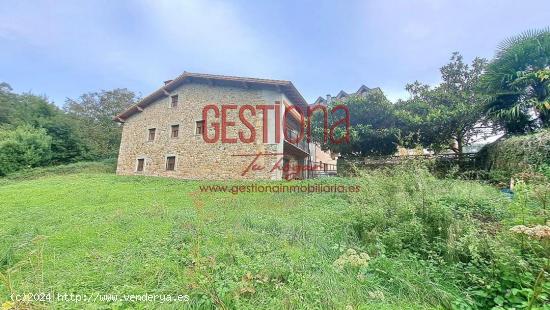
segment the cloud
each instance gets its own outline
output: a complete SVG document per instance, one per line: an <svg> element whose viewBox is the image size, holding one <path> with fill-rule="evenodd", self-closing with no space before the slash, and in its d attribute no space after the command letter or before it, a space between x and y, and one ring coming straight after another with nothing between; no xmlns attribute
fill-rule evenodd
<svg viewBox="0 0 550 310"><path fill-rule="evenodd" d="M3 5L0 11L0 38L12 40L21 40L28 44L39 46L43 46L50 40L55 40L54 33L55 21L52 22L51 14L51 10L47 8L46 4L38 2L33 4L22 1L20 2L14 2L9 5Z"/></svg>
<svg viewBox="0 0 550 310"><path fill-rule="evenodd" d="M40 55L41 59L55 61L60 67L68 67L94 71L102 68L117 69L130 54L128 49L120 44L121 39L118 33L112 30L110 17L105 7L100 6L93 2L83 2L61 1L57 2L45 1L39 1L31 2L21 1L12 3L9 12L0 11L0 40L9 41L4 43L12 48L26 49L26 52L31 51L36 55Z"/></svg>
<svg viewBox="0 0 550 310"><path fill-rule="evenodd" d="M283 47L270 44L269 32L261 34L256 32L253 25L247 22L247 18L233 5L228 2L212 0L201 1L189 0L187 1L146 1L141 3L144 15L172 53L169 57L173 59L173 63L180 66L191 65L192 69L217 73L248 75L269 77L281 74L287 64L276 51Z"/></svg>

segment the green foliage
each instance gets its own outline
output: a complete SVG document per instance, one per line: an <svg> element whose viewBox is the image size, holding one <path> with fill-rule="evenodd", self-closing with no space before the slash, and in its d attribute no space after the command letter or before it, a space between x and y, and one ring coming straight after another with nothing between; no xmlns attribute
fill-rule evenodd
<svg viewBox="0 0 550 310"><path fill-rule="evenodd" d="M491 61L481 81L481 89L492 97L487 108L489 113L505 127L510 133L525 132L537 125L529 116L531 110L535 111L537 120L545 127L550 125L550 29L529 31L505 41L499 46L495 59Z"/></svg>
<svg viewBox="0 0 550 310"><path fill-rule="evenodd" d="M114 122L112 118L121 112L127 107L135 103L139 100L134 92L124 89L115 89L107 91L93 92L83 94L77 99L67 99L63 108L70 116L79 121L79 125L78 132L89 148L91 158L98 159L116 157L118 153L122 129L120 125Z"/></svg>
<svg viewBox="0 0 550 310"><path fill-rule="evenodd" d="M11 93L12 89L10 85L4 82L0 82L0 124L9 123L12 117L13 111L14 94Z"/></svg>
<svg viewBox="0 0 550 310"><path fill-rule="evenodd" d="M479 160L483 168L489 170L501 181L508 182L512 175L525 171L536 171L540 169L544 169L544 166L550 165L550 130L542 130L542 131L527 135L506 137L484 147L478 154Z"/></svg>
<svg viewBox="0 0 550 310"><path fill-rule="evenodd" d="M79 123L63 112L53 104L48 102L47 98L26 93L22 94L18 94L11 92L11 88L8 84L4 83L0 85L0 126L6 130L12 130L20 126L30 126L34 128L43 128L51 140L51 150L46 157L41 160L41 165L69 163L85 159L87 158L88 148L83 142L78 132ZM18 166L23 169L26 166Z"/></svg>
<svg viewBox="0 0 550 310"><path fill-rule="evenodd" d="M388 155L396 153L398 145L409 147L423 146L437 151L450 149L459 154L463 153L464 147L473 143L492 132L484 118L485 96L477 91L479 80L487 62L485 59L475 58L471 65L465 64L461 55L454 52L449 63L440 69L443 82L434 88L417 81L406 86L411 95L411 100L399 101L394 105L389 102L380 90L368 92L365 98L353 96L343 102L335 101L331 103L331 108L338 104L345 104L350 112L350 143L331 145L327 143L323 146L343 155ZM313 131L316 141L322 141L323 133L320 125L322 118L315 114ZM333 119L340 119L342 114L337 114Z"/></svg>
<svg viewBox="0 0 550 310"><path fill-rule="evenodd" d="M483 115L484 97L476 91L479 79L486 65L486 59L475 58L471 65L465 64L462 57L459 53L453 53L450 63L440 69L443 82L436 87L432 88L417 81L406 86L411 95L411 100L397 102L395 112L398 122L397 126L402 129L402 135L406 138L404 142L412 147L419 144L437 151L449 148L459 154L463 154L463 148L489 132L481 126L484 122Z"/></svg>
<svg viewBox="0 0 550 310"><path fill-rule="evenodd" d="M518 209L517 205L524 204L518 194L512 203L496 189L476 183L451 180L439 180L430 175L424 167L416 165L409 165L387 170L379 170L365 174L361 178L361 187L370 190L351 197L356 219L354 226L359 239L370 255L376 257L370 262L371 267L381 256L394 261L406 257L417 264L421 263L431 276L443 275L451 286L460 287L463 292L459 296L440 293L439 302L446 307L487 309L493 307L516 308L525 307L533 293L533 284L538 271L543 264L546 254L538 241L522 239L511 234L507 228L522 221L527 224L540 224L544 208L540 200L529 198L528 207ZM539 305L549 298L550 286L546 284L538 301Z"/></svg>
<svg viewBox="0 0 550 310"><path fill-rule="evenodd" d="M52 117L40 121L40 127L44 128L48 134L52 139L51 150L52 148L52 156L49 164L56 165L70 163L91 158L89 146L85 144L79 130L80 123L67 115L59 113Z"/></svg>
<svg viewBox="0 0 550 310"><path fill-rule="evenodd" d="M349 109L350 121L349 136L350 134L350 143L332 143L328 138L327 142L323 140L323 118L320 109L313 114L312 129L313 141L322 142L323 149L329 149L333 152L342 154L369 155L386 155L395 153L397 150L399 130L394 125L393 108L391 102L388 100L380 89L374 89L366 93L366 97L352 96L343 101L334 100L329 106L328 119L328 126L343 118L344 114L340 111L333 114L329 110L339 105L344 105ZM334 135L337 140L345 135L344 124L337 127Z"/></svg>
<svg viewBox="0 0 550 310"><path fill-rule="evenodd" d="M121 129L112 119L114 115L120 112L127 106L136 100L134 93L124 89L118 89L96 93L90 93L82 95L79 100L68 99L65 106L66 113L43 97L27 93L19 94L13 93L11 87L6 83L0 83L0 127L7 131L12 131L19 127L28 126L39 129L43 129L49 140L50 152L35 153L35 155L41 154L45 156L32 165L26 164L13 164L17 159L4 159L5 164L0 174L12 173L20 169L42 165L58 165L81 161L116 157L119 148Z"/></svg>
<svg viewBox="0 0 550 310"><path fill-rule="evenodd" d="M547 161L547 163L544 163L538 166L538 172L545 176L546 178L550 179L550 162Z"/></svg>
<svg viewBox="0 0 550 310"><path fill-rule="evenodd" d="M11 173L0 180L0 184L13 182L14 181L28 180L50 176L69 175L83 173L97 174L106 173L115 173L116 169L116 159L106 159L106 160L91 162L80 162L62 165L59 165L26 169Z"/></svg>
<svg viewBox="0 0 550 310"><path fill-rule="evenodd" d="M40 128L36 129L29 126L20 126L13 130L0 129L0 175L5 175L11 172L19 170L23 168L29 168L43 165L48 162L51 157L51 137L48 136L45 130Z"/></svg>

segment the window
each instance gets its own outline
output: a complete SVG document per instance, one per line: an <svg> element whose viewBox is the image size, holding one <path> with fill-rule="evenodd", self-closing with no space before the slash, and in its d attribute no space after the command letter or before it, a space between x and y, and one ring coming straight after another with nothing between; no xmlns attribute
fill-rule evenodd
<svg viewBox="0 0 550 310"><path fill-rule="evenodd" d="M137 170L138 172L142 172L144 169L144 159L138 159L137 162Z"/></svg>
<svg viewBox="0 0 550 310"><path fill-rule="evenodd" d="M175 95L171 96L171 107L174 108L172 107L177 107L178 103L178 95Z"/></svg>
<svg viewBox="0 0 550 310"><path fill-rule="evenodd" d="M166 159L166 170L170 171L174 171L175 169L175 156L168 156Z"/></svg>
<svg viewBox="0 0 550 310"><path fill-rule="evenodd" d="M172 125L171 128L171 137L173 138L177 138L179 134L179 125Z"/></svg>
<svg viewBox="0 0 550 310"><path fill-rule="evenodd" d="M195 134L198 135L202 135L204 131L204 120L199 120L201 121L196 121L196 130Z"/></svg>
<svg viewBox="0 0 550 310"><path fill-rule="evenodd" d="M156 129L154 128L150 128L152 129L149 129L148 141L154 141L155 137Z"/></svg>

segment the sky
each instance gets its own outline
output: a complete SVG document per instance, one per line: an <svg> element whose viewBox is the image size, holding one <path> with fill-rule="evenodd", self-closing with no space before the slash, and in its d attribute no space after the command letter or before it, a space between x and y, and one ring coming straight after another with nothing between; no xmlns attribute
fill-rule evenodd
<svg viewBox="0 0 550 310"><path fill-rule="evenodd" d="M383 0L361 1L241 1L196 0L166 1L130 1L0 0L0 80L9 83L16 92L29 92L46 96L61 107L66 98L76 98L83 93L118 88L127 88L145 96L160 87L163 81L176 77L184 71L215 74L291 80L310 104L319 96L335 95L342 89L348 92L356 91L362 84L372 88L379 86L390 100L407 99L405 85L416 80L433 85L440 81L439 68L447 63L452 53L458 50L469 63L476 56L491 59L498 44L506 38L528 30L550 26L550 1L546 0Z"/></svg>

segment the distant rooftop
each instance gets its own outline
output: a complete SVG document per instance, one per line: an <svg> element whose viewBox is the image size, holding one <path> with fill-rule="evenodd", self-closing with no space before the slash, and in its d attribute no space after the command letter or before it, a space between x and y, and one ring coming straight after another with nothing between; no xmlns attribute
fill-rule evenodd
<svg viewBox="0 0 550 310"><path fill-rule="evenodd" d="M380 88L370 88L364 85L361 85L357 91L348 93L342 90L335 96L333 96L329 94L326 95L326 98L319 96L313 104L327 104L331 102L333 100L342 100L352 96L365 97L367 93L371 91Z"/></svg>

